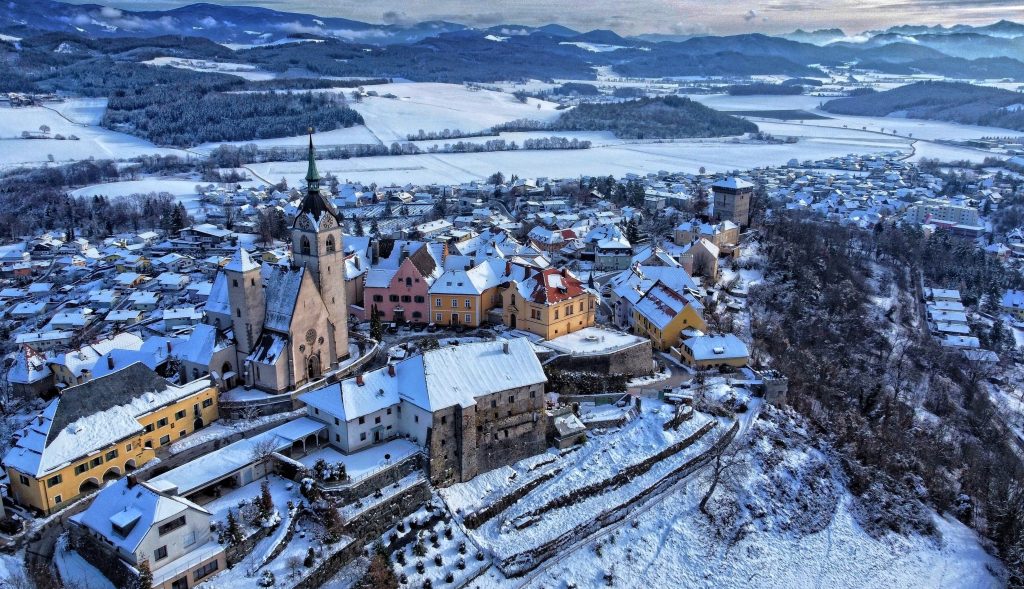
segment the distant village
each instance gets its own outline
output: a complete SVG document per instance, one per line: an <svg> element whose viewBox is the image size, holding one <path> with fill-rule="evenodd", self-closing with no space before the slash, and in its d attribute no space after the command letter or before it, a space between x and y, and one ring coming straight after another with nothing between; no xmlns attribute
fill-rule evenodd
<svg viewBox="0 0 1024 589"><path fill-rule="evenodd" d="M890 156L853 156L724 174L655 173L621 178L506 178L449 186L365 186L321 177L311 141L305 186L199 185L202 206L179 231L147 230L92 242L69 233L46 233L0 247L0 328L6 333L3 404L13 415L4 423L4 515L0 538L8 547L66 551L88 562L116 586L181 587L303 586L326 562L336 569L382 533L403 536L409 511L434 489L469 483L484 473L588 444L588 435L643 418L651 406L664 407L665 430L689 419L704 395L728 397L732 413L754 402L786 404L786 380L752 350L746 296L760 282L755 217L777 208L797 210L838 225L916 227L930 239L957 239L1013 265L1024 255L1024 226L1000 236L991 220L1003 201L1024 191L1019 172L971 172L953 195L940 175ZM920 284L920 306L930 334L979 362L998 362L996 351L984 349L955 285ZM485 557L463 537L457 567L438 567L438 577L466 578ZM987 309L1024 323L1024 292L1009 291ZM260 216L275 210L288 226L269 230ZM408 574L422 581L431 576L412 562ZM60 542L54 521L69 530ZM526 518L514 526L542 525Z"/></svg>

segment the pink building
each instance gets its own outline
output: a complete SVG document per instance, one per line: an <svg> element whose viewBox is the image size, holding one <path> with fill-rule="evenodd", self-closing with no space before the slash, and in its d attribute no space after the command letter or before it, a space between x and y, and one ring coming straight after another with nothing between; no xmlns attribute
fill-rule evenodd
<svg viewBox="0 0 1024 589"><path fill-rule="evenodd" d="M381 260L379 264L367 272L363 292L365 318L369 319L374 305L384 322L429 323L429 303L428 288L443 271L441 260L443 256L442 245L407 241L396 241L389 257Z"/></svg>

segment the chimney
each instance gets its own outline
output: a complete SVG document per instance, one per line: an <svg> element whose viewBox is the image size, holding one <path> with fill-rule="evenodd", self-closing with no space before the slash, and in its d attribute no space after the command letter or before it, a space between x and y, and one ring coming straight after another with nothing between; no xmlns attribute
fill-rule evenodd
<svg viewBox="0 0 1024 589"><path fill-rule="evenodd" d="M563 277L567 277L567 270L564 266L560 271L560 273Z"/></svg>
<svg viewBox="0 0 1024 589"><path fill-rule="evenodd" d="M510 348L509 341L504 339L503 344L503 353L506 354L510 354Z"/></svg>
<svg viewBox="0 0 1024 589"><path fill-rule="evenodd" d="M510 261L506 261L505 270L505 276L510 276L511 274L512 269L512 265Z"/></svg>
<svg viewBox="0 0 1024 589"><path fill-rule="evenodd" d="M372 265L377 265L379 262L379 246L378 242L375 238L371 243L371 261Z"/></svg>
<svg viewBox="0 0 1024 589"><path fill-rule="evenodd" d="M109 368L111 371L114 367L114 360L110 354L108 353L107 358L106 356L108 370Z"/></svg>
<svg viewBox="0 0 1024 589"><path fill-rule="evenodd" d="M398 261L400 265L409 255L408 244L403 244L400 249L400 253Z"/></svg>
<svg viewBox="0 0 1024 589"><path fill-rule="evenodd" d="M357 386L364 386L364 381L363 376L362 374L358 374L357 376L356 374L356 382Z"/></svg>
<svg viewBox="0 0 1024 589"><path fill-rule="evenodd" d="M356 255L355 257L354 255L354 264L356 269L360 271L361 267L360 256Z"/></svg>
<svg viewBox="0 0 1024 589"><path fill-rule="evenodd" d="M172 342L169 340L167 340L166 343L166 347L168 354L170 354L172 350Z"/></svg>
<svg viewBox="0 0 1024 589"><path fill-rule="evenodd" d="M396 371L395 364L389 362L388 367L388 372L389 376L394 377L396 376Z"/></svg>
<svg viewBox="0 0 1024 589"><path fill-rule="evenodd" d="M127 484L127 488L130 489L137 485L137 476L133 474L129 474L126 478Z"/></svg>

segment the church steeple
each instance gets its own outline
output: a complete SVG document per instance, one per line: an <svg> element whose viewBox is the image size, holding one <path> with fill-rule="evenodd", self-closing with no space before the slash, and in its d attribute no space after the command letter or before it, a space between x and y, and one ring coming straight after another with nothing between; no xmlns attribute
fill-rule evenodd
<svg viewBox="0 0 1024 589"><path fill-rule="evenodd" d="M305 178L307 182L308 192L319 192L319 187L320 177L317 168L315 158L315 151L312 138L313 130L311 126L308 130L309 134L308 163L307 173Z"/></svg>

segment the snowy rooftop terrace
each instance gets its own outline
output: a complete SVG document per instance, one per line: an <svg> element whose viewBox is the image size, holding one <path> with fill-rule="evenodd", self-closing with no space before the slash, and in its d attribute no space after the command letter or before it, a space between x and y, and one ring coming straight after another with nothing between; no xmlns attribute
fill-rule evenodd
<svg viewBox="0 0 1024 589"><path fill-rule="evenodd" d="M644 338L599 327L589 327L539 344L560 353L575 355L600 355L618 351L645 342Z"/></svg>

